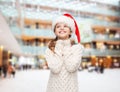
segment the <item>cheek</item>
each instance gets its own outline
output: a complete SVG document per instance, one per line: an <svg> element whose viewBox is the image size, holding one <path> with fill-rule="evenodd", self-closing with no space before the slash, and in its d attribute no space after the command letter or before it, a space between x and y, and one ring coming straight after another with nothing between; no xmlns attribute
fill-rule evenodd
<svg viewBox="0 0 120 92"><path fill-rule="evenodd" d="M68 34L71 35L72 33L72 31L68 31Z"/></svg>
<svg viewBox="0 0 120 92"><path fill-rule="evenodd" d="M54 32L57 37L59 34L59 33L60 32L56 31Z"/></svg>
<svg viewBox="0 0 120 92"><path fill-rule="evenodd" d="M58 30L55 30L54 33L58 33Z"/></svg>
<svg viewBox="0 0 120 92"><path fill-rule="evenodd" d="M70 28L68 28L66 29L68 34L71 34L72 32Z"/></svg>

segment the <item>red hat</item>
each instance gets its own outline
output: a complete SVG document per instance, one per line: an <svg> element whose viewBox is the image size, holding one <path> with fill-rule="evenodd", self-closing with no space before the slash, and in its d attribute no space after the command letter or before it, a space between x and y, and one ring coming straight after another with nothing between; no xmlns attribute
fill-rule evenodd
<svg viewBox="0 0 120 92"><path fill-rule="evenodd" d="M80 35L79 30L77 24L75 20L70 14L67 13L59 17L54 21L53 20L52 27L53 31L54 29L56 24L62 22L66 23L71 29L73 33L75 33L77 37L78 43L80 43Z"/></svg>

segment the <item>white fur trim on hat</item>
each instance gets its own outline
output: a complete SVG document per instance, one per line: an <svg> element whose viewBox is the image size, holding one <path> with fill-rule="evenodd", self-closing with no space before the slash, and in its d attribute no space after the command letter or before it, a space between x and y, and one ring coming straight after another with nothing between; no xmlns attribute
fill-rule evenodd
<svg viewBox="0 0 120 92"><path fill-rule="evenodd" d="M75 33L75 25L74 20L66 16L61 16L57 18L57 19L53 21L52 26L52 28L53 32L57 23L65 23L70 27L72 32Z"/></svg>

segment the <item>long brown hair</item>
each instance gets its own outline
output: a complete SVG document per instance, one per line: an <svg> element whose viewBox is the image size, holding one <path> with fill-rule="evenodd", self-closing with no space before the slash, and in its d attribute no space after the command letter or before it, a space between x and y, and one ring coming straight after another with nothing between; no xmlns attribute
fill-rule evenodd
<svg viewBox="0 0 120 92"><path fill-rule="evenodd" d="M50 41L48 45L48 48L54 52L55 47L56 43L57 39L58 40L57 36L56 38ZM71 45L74 45L75 44L75 40L71 39L70 38Z"/></svg>

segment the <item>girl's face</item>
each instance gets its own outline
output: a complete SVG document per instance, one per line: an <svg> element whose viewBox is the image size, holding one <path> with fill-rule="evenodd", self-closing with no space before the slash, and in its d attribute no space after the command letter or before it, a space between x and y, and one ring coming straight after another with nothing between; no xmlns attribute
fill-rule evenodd
<svg viewBox="0 0 120 92"><path fill-rule="evenodd" d="M70 28L67 24L63 23L57 23L55 27L55 34L58 38L59 39L65 40L69 38L71 34L71 32Z"/></svg>

